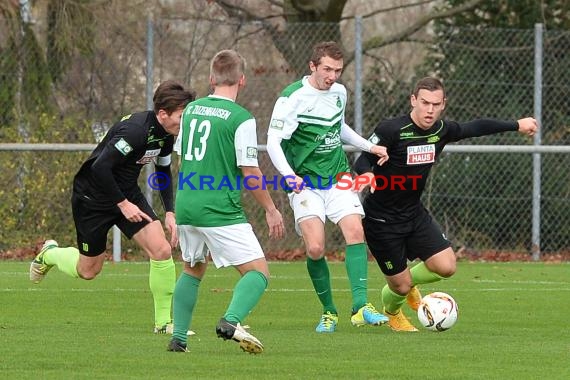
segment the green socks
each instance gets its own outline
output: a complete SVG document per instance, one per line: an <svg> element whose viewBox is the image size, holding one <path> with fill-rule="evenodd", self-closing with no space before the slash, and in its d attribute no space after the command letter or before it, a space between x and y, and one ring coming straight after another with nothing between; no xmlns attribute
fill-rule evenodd
<svg viewBox="0 0 570 380"><path fill-rule="evenodd" d="M420 263L411 268L410 271L412 279L412 286L431 283L444 279L436 273L430 271L426 266L424 262L420 262ZM382 290L382 299L385 309L388 313L395 314L401 307L406 300L406 296L402 296L394 292L386 284Z"/></svg>
<svg viewBox="0 0 570 380"><path fill-rule="evenodd" d="M228 322L241 323L257 304L267 288L268 282L265 276L261 272L255 271L247 271L240 279L234 287L233 295L224 317Z"/></svg>
<svg viewBox="0 0 570 380"><path fill-rule="evenodd" d="M323 313L330 312L335 315L338 314L334 304L331 289L329 269L325 258L324 257L318 260L313 260L307 256L307 269L315 290L323 307Z"/></svg>
<svg viewBox="0 0 570 380"><path fill-rule="evenodd" d="M171 312L172 296L174 291L176 276L175 265L172 258L167 259L169 260L156 261L151 259L150 262L149 285L153 296L155 313L155 326L162 326L171 322Z"/></svg>
<svg viewBox="0 0 570 380"><path fill-rule="evenodd" d="M64 248L56 247L46 251L43 256L45 264L50 265L54 265L62 272L70 276L75 278L79 278L77 270L77 266L79 259L79 250L74 247L70 247Z"/></svg>
<svg viewBox="0 0 570 380"><path fill-rule="evenodd" d="M228 322L239 323L244 320L259 301L267 286L268 282L264 275L257 271L249 271L242 276L235 286L232 298L224 317ZM173 311L174 325L173 338L183 343L187 343L187 331L190 325L194 308L197 300L199 288L201 280L183 272L176 283L173 300Z"/></svg>
<svg viewBox="0 0 570 380"><path fill-rule="evenodd" d="M412 279L412 286L431 283L439 281L444 278L435 273L430 271L426 266L424 262L420 262L420 263L411 268L410 271Z"/></svg>
<svg viewBox="0 0 570 380"><path fill-rule="evenodd" d="M224 317L228 321L234 323L239 323L244 320L259 301L267 286L268 282L264 275L260 272L256 271L249 271L243 275L237 283L234 289L232 298ZM199 288L201 280L183 272L176 283L173 300L173 311L174 325L173 338L183 343L187 343L187 331L190 325L194 308L197 300Z"/></svg>
<svg viewBox="0 0 570 380"><path fill-rule="evenodd" d="M355 312L367 303L367 282L368 258L365 243L359 243L357 244L346 245L345 264L352 294L352 301L353 299L352 310Z"/></svg>
<svg viewBox="0 0 570 380"><path fill-rule="evenodd" d="M382 300L385 310L386 311L391 314L395 314L399 311L406 299L406 296L402 296L394 292L390 289L388 285L385 285L382 290Z"/></svg>
<svg viewBox="0 0 570 380"><path fill-rule="evenodd" d="M190 325L194 308L197 300L199 287L201 280L188 274L183 272L176 283L173 299L173 315L174 323L173 338L185 344L187 341L187 331Z"/></svg>
<svg viewBox="0 0 570 380"><path fill-rule="evenodd" d="M368 258L365 243L346 245L345 265L350 284L353 302L352 307L353 311L357 311L367 303L367 288ZM337 315L337 310L334 304L331 289L329 269L325 257L318 260L313 260L307 257L307 268L315 290L323 307L323 313L330 312Z"/></svg>

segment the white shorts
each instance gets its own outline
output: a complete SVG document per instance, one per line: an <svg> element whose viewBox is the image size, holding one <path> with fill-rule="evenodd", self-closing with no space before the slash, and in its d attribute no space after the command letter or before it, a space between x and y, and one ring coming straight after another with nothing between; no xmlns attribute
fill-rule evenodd
<svg viewBox="0 0 570 380"><path fill-rule="evenodd" d="M331 189L305 189L297 194L292 192L288 195L290 204L294 214L295 224L295 228L298 234L302 236L298 223L304 219L311 217L319 217L324 224L327 218L336 225L344 216L356 214L364 216L364 211L358 193L348 190L339 189L333 186Z"/></svg>
<svg viewBox="0 0 570 380"><path fill-rule="evenodd" d="M178 225L177 227L182 255L183 260L188 263L193 267L198 262L206 263L206 258L209 253L216 268L240 265L261 258L265 258L262 248L249 223L239 224L216 227L197 227L189 225Z"/></svg>

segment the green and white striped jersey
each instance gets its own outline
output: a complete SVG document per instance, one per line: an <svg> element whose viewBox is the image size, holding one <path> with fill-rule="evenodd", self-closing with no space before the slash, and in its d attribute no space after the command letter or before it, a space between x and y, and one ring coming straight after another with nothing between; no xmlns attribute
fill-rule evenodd
<svg viewBox="0 0 570 380"><path fill-rule="evenodd" d="M300 80L291 84L283 90L274 107L269 127L268 134L282 138L281 145L289 164L299 177L309 177L312 183L326 187L332 183L336 183L336 174L350 171L348 160L342 148L341 133L341 127L345 123L344 116L347 99L346 89L343 85L336 83L328 90L324 91L316 89L308 83L308 75Z"/></svg>

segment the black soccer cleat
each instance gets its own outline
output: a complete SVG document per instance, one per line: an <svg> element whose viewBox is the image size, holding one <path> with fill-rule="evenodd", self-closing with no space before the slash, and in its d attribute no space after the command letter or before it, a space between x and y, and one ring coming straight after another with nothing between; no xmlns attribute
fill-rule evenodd
<svg viewBox="0 0 570 380"><path fill-rule="evenodd" d="M263 350L263 345L258 339L248 332L238 323L234 325L223 318L221 318L216 327L216 332L217 336L226 340L233 340L239 343L241 349L247 352L255 354L261 353Z"/></svg>
<svg viewBox="0 0 570 380"><path fill-rule="evenodd" d="M167 346L167 351L174 352L189 352L187 348L187 345L183 343L176 339L172 339L169 343L168 348Z"/></svg>

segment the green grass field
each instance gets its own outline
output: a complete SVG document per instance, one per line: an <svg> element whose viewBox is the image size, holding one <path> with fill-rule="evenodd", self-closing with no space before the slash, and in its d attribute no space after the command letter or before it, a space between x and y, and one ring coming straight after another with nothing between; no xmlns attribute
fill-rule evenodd
<svg viewBox="0 0 570 380"><path fill-rule="evenodd" d="M567 324L570 313L570 264L516 263L460 263L457 274L451 279L422 289L423 293L438 290L450 293L459 304L459 320L451 330L444 332L394 333L387 326L355 328L349 322L350 296L343 263L332 263L333 286L340 319L337 333L325 335L314 333L321 311L303 263L271 263L272 278L267 292L259 305L245 322L265 345L265 352L258 356L243 353L235 342L217 339L214 326L228 303L237 274L233 269L217 270L211 266L203 282L192 328L197 334L189 339L190 353L173 353L165 351L169 337L152 335L152 301L148 286L148 265L144 263L108 263L99 278L90 282L68 278L55 270L38 286L28 281L28 262L0 262L0 377L4 379L166 379L179 378L202 379L507 379L570 379L570 329ZM378 296L384 283L376 265L370 262L369 298L378 308L382 307Z"/></svg>

